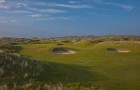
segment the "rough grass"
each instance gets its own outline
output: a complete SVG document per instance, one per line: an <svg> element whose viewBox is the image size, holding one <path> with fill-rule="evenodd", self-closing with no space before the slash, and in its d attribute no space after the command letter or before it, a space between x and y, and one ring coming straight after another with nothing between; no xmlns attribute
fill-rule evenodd
<svg viewBox="0 0 140 90"><path fill-rule="evenodd" d="M75 71L79 71L80 73L80 68L84 68L85 70L83 71L88 73L87 70L88 68L86 67L74 65L68 65L55 63L43 62L32 59L30 59L26 57L21 56L17 56L11 53L12 54L6 54L8 53L1 52L0 55L0 90L78 90L94 89L97 90L101 88L96 86L95 86L90 82L84 83L86 82L80 82L78 78L77 80L78 75L74 77L71 77L73 76L69 74L69 72L73 72L73 69L75 69ZM88 85L86 84L89 83Z"/></svg>
<svg viewBox="0 0 140 90"><path fill-rule="evenodd" d="M76 81L74 82L92 82L97 86L105 88L108 90L139 90L140 88L139 84L140 82L140 55L140 43L130 42L125 41L121 42L115 42L110 41L106 42L102 42L94 45L82 44L65 44L64 47L71 48L75 49L77 53L72 55L59 55L52 52L53 47L54 48L58 46L55 44L23 44L19 46L22 46L23 50L21 50L20 54L27 56L31 58L38 59L42 61L52 62L55 63L59 63L61 68L63 68L64 74L67 76L72 76L70 77ZM106 50L108 48L122 48L130 50L132 52L126 53L118 53L110 52ZM66 78L62 78L62 80L66 81Z"/></svg>

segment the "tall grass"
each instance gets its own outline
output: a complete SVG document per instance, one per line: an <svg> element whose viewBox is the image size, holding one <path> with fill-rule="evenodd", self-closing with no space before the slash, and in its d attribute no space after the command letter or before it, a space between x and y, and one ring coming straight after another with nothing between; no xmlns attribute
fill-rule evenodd
<svg viewBox="0 0 140 90"><path fill-rule="evenodd" d="M94 88L96 87L91 86L89 87L82 85L79 84L81 83L65 83L59 82L59 78L65 78L68 76L65 76L61 73L63 73L63 69L62 71L59 71L58 67L54 65L50 65L52 64L50 63L41 62L36 60L31 59L21 56L20 57L15 55L4 53L0 53L0 90L99 90ZM43 80L44 79L46 80Z"/></svg>

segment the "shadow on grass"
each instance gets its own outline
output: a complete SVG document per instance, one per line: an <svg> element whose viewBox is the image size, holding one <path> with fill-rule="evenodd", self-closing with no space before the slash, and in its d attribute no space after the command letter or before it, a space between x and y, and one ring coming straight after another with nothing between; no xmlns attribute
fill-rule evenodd
<svg viewBox="0 0 140 90"><path fill-rule="evenodd" d="M97 82L101 80L103 77L104 79L104 76L96 72L92 71L91 73L90 68L91 67L82 66L78 65L66 64L55 63L49 62L50 63L43 62L45 63L44 66L44 73L42 73L40 78L38 79L41 81L55 83L61 82L62 83L86 83Z"/></svg>

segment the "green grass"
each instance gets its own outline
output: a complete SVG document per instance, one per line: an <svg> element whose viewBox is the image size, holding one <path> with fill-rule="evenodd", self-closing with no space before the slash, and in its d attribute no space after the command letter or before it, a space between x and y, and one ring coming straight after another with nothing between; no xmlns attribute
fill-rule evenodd
<svg viewBox="0 0 140 90"><path fill-rule="evenodd" d="M24 44L18 45L23 48L20 52L21 55L23 55L27 56L31 58L37 59L41 61L51 62L53 63L57 63L60 68L62 68L63 72L66 76L71 77L71 81L70 79L66 80L68 78L62 78L62 81L73 82L86 82L84 83L90 82L94 83L97 86L105 88L108 90L140 90L140 85L139 87L140 79L140 43L126 42L115 42L107 41L109 42L104 42L93 45L89 44L66 44L62 47L72 48L77 52L76 54L68 55L62 55L53 53L52 50L53 48L58 47L55 43L53 44ZM118 53L112 52L105 50L108 48L119 48L128 49L132 52L126 53Z"/></svg>

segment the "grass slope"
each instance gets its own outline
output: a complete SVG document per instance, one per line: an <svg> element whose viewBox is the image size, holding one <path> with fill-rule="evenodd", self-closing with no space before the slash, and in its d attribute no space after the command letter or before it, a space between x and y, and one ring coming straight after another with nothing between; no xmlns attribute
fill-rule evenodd
<svg viewBox="0 0 140 90"><path fill-rule="evenodd" d="M102 87L108 90L139 90L140 88L139 84L140 82L140 43L138 42L117 41L116 41L105 41L107 42L102 42L94 45L85 43L83 44L66 44L62 47L72 48L77 52L76 54L68 55L62 55L56 54L52 52L52 49L58 47L55 43L53 44L23 44L19 45L23 48L20 52L20 54L36 59L47 62L59 63L59 65L62 69L63 66L64 75L69 76L76 82L92 82L97 86ZM118 53L110 52L106 50L108 48L117 48L128 49L132 52L126 53ZM62 78L62 80L66 81L66 78Z"/></svg>
<svg viewBox="0 0 140 90"><path fill-rule="evenodd" d="M96 86L96 89L95 86L93 88L93 84L89 82L82 82L78 81L81 79L76 79L79 77L78 73L81 73L84 71L86 74L89 73L87 67L75 65L70 65L62 64L47 62L38 61L33 59L29 59L29 58L13 54L14 53L7 54L9 53L0 52L0 90L78 90L93 89L98 90L101 88ZM75 72L75 76L73 78L72 73L74 73ZM81 71L80 70L81 68L85 69ZM77 70L78 71L80 72L77 73ZM74 69L75 71L73 71Z"/></svg>

